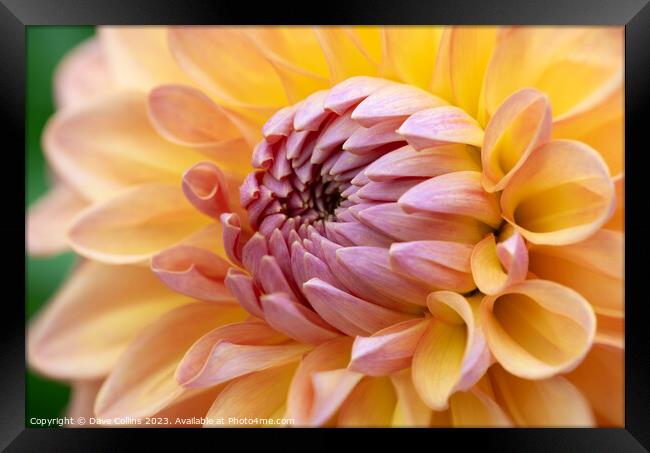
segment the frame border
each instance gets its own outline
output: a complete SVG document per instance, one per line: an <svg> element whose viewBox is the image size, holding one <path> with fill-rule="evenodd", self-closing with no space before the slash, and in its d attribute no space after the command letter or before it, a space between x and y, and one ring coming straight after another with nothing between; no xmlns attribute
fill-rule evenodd
<svg viewBox="0 0 650 453"><path fill-rule="evenodd" d="M648 143L643 111L650 105L650 7L647 0L502 0L489 3L479 0L467 0L434 4L413 0L369 5L360 1L330 1L322 11L310 12L303 8L283 8L275 3L250 7L242 2L199 0L180 2L169 0L107 1L91 0L0 0L0 29L4 39L0 43L0 81L4 89L0 111L6 128L4 136L14 145L4 155L16 159L5 166L9 169L25 168L25 158L15 151L25 148L25 28L32 25L225 24L433 24L610 25L625 25L625 155L627 203L632 205L626 212L626 302L637 299L636 303L626 304L625 397L625 428L615 429L472 429L470 436L466 429L439 429L435 431L436 444L453 442L457 445L498 446L500 451L546 452L551 448L557 451L624 452L650 451L650 355L647 351L650 339L644 302L644 268L635 262L650 255L650 241L644 239L650 232L650 221L645 217L647 181L641 161ZM141 429L51 429L25 428L25 314L23 305L8 297L3 318L6 325L0 334L0 342L4 367L0 379L3 396L0 446L8 451L62 450L71 451L111 451L129 446ZM251 429L259 439L285 441L287 436L309 436L310 445L341 447L333 434L358 434L358 429L283 430ZM25 226L19 197L6 197L3 201L6 214L0 226L3 231L17 237L24 236ZM204 437L209 430L171 430L153 429L157 439L170 446L172 432ZM364 439L380 445L393 431L401 435L404 429L383 430L374 429L371 436L363 429ZM20 172L13 170L0 179L6 194L14 194ZM26 262L18 239L8 243L11 263ZM423 443L431 441L431 431L407 428L409 438L419 436ZM16 273L12 287L24 299L26 286L18 289L16 266L6 266ZM222 430L220 436L232 436L235 430ZM626 150L638 148L633 158Z"/></svg>

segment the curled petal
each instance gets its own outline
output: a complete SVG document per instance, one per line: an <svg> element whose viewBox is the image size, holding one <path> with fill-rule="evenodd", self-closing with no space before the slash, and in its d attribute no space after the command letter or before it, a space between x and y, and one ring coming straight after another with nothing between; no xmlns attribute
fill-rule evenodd
<svg viewBox="0 0 650 453"><path fill-rule="evenodd" d="M420 338L428 326L428 321L420 319L414 319L399 323L377 332L369 337L357 336L353 344L351 360L348 369L372 376L378 376L389 375L410 366L411 359Z"/></svg>
<svg viewBox="0 0 650 453"><path fill-rule="evenodd" d="M486 296L481 303L481 322L491 351L496 359L508 372L525 379L543 379L573 368L580 362L588 351L594 338L596 327L596 318L588 302L574 290L550 281L536 279L525 281L507 288L503 293L497 296Z"/></svg>
<svg viewBox="0 0 650 453"><path fill-rule="evenodd" d="M98 417L105 418L128 417L138 418L153 415L188 393L177 382L173 374L185 351L201 336L217 326L242 320L245 314L240 308L229 308L200 302L182 306L169 312L142 331L121 356L100 390L95 405L95 412Z"/></svg>
<svg viewBox="0 0 650 453"><path fill-rule="evenodd" d="M313 311L301 304L297 302L285 293L275 293L265 295L261 297L261 303L264 313L264 317L268 324L277 330L298 341L310 344L319 344L336 338L339 334L330 326L326 323Z"/></svg>
<svg viewBox="0 0 650 453"><path fill-rule="evenodd" d="M246 238L242 238L241 222L237 214L229 213L222 213L220 219L222 226L222 238L224 246L224 250L226 255L231 262L242 267L242 251L243 245L247 242Z"/></svg>
<svg viewBox="0 0 650 453"><path fill-rule="evenodd" d="M400 127L397 131L414 148L419 151L427 148L455 143L467 144L479 147L483 144L483 131L476 121L461 109L453 106L442 106L420 111L410 116Z"/></svg>
<svg viewBox="0 0 650 453"><path fill-rule="evenodd" d="M294 418L298 426L317 426L327 422L338 409L349 393L364 375L344 369L350 357L351 338L342 337L322 344L318 346L304 356L296 372L287 396L287 409L286 416Z"/></svg>
<svg viewBox="0 0 650 453"><path fill-rule="evenodd" d="M405 193L398 201L401 207L407 212L429 212L462 215L474 218L492 227L498 227L502 221L497 195L486 192L481 185L481 174L473 171L461 171L441 175L422 182Z"/></svg>
<svg viewBox="0 0 650 453"><path fill-rule="evenodd" d="M244 376L229 383L219 395L205 415L206 419L218 420L223 419L225 423L234 427L251 427L250 423L244 425L231 421L242 419L277 418L283 417L281 411L285 402L290 384L296 368L295 362L286 365L271 368ZM203 427L217 427L222 425L207 424Z"/></svg>
<svg viewBox="0 0 650 453"><path fill-rule="evenodd" d="M355 387L341 406L337 425L343 427L372 427L387 426L392 422L397 396L393 385L388 377L364 377Z"/></svg>
<svg viewBox="0 0 650 453"><path fill-rule="evenodd" d="M531 248L530 253L531 271L540 278L556 281L577 291L588 300L597 314L607 316L622 318L624 314L624 238L622 232L601 229L584 241L560 247L556 246L536 246Z"/></svg>
<svg viewBox="0 0 650 453"><path fill-rule="evenodd" d="M512 427L513 423L508 415L499 405L494 399L477 387L465 392L458 392L451 396L450 401L450 408L453 425L457 427Z"/></svg>
<svg viewBox="0 0 650 453"><path fill-rule="evenodd" d="M429 427L432 420L432 411L420 398L413 384L411 376L411 370L407 369L393 374L390 377L395 389L397 400L393 417L392 426L399 427Z"/></svg>
<svg viewBox="0 0 650 453"><path fill-rule="evenodd" d="M67 231L74 217L87 206L88 202L71 189L62 184L58 184L44 196L31 206L27 217L26 248L31 255L42 256L47 256L65 251L68 247Z"/></svg>
<svg viewBox="0 0 650 453"><path fill-rule="evenodd" d="M286 338L264 323L259 321L250 321L218 327L206 334L194 343L185 354L176 371L176 378L179 384L187 388L201 388L216 385L246 374L282 365L296 360L309 349L308 345L291 342L287 343Z"/></svg>
<svg viewBox="0 0 650 453"><path fill-rule="evenodd" d="M186 197L197 209L205 214L214 218L218 218L221 213L228 210L227 190L224 176L220 169L215 165L209 162L200 162L187 170L183 176L182 188Z"/></svg>
<svg viewBox="0 0 650 453"><path fill-rule="evenodd" d="M152 270L167 286L176 291L194 298L207 301L232 303L233 299L224 284L224 277L228 268L228 263L216 255L204 249L190 246L180 245L165 250L152 257L151 266Z"/></svg>
<svg viewBox="0 0 650 453"><path fill-rule="evenodd" d="M468 374L474 366L480 366L483 372L488 366L480 361L486 347L484 339L479 332L471 305L464 297L449 291L440 291L431 294L428 299L428 306L433 316L426 331L420 340L413 356L412 373L414 385L423 401L433 410L447 410L449 397L462 383L464 388L471 386L483 373L472 373L473 382L461 382L464 374Z"/></svg>
<svg viewBox="0 0 650 453"><path fill-rule="evenodd" d="M327 322L348 335L369 335L393 324L410 318L408 315L382 307L358 298L340 290L318 279L314 278L303 284L303 291L314 308L322 317Z"/></svg>
<svg viewBox="0 0 650 453"><path fill-rule="evenodd" d="M447 289L463 293L473 290L476 286L473 281L470 266L471 246L463 243L440 241L415 241L409 242L393 243L390 248L390 258L392 267L400 272L415 278L425 283L433 289Z"/></svg>
<svg viewBox="0 0 650 453"><path fill-rule="evenodd" d="M149 93L148 102L149 115L158 132L165 138L181 145L202 147L214 145L236 139L240 137L240 132L210 98L201 91L195 88L181 85L167 85L157 87Z"/></svg>
<svg viewBox="0 0 650 453"><path fill-rule="evenodd" d="M494 389L499 398L504 404L517 426L528 427L592 427L595 423L594 417L588 402L578 389L565 378L558 376L547 379L539 380L522 379L512 375L499 366L495 366L489 370L491 379L494 384Z"/></svg>
<svg viewBox="0 0 650 453"><path fill-rule="evenodd" d="M610 178L609 171L604 161L593 149L579 142L560 140L550 142L535 150L510 180L502 193L501 202L504 218L509 222L527 239L535 244L564 245L580 241L592 234L606 222L614 208L614 186Z"/></svg>
<svg viewBox="0 0 650 453"><path fill-rule="evenodd" d="M208 218L196 212L184 198L179 188L171 184L149 183L130 188L103 202L92 206L85 210L77 217L68 233L72 247L79 253L90 258L115 264L134 263L148 258L163 249L177 244L205 226L208 222Z"/></svg>
<svg viewBox="0 0 650 453"><path fill-rule="evenodd" d="M340 115L350 108L381 88L391 85L393 83L381 78L362 76L355 76L347 79L335 85L329 92L324 102L324 107Z"/></svg>
<svg viewBox="0 0 650 453"><path fill-rule="evenodd" d="M474 280L482 293L492 295L500 293L509 286L525 280L528 272L528 251L522 237L519 233L515 233L504 242L497 244L492 233L475 245L471 255L471 267Z"/></svg>
<svg viewBox="0 0 650 453"><path fill-rule="evenodd" d="M532 89L523 89L509 96L491 118L485 130L485 138L481 152L483 165L483 185L485 189L491 192L502 190L512 176L534 150L539 146L550 140L552 119L549 101L543 93Z"/></svg>
<svg viewBox="0 0 650 453"><path fill-rule="evenodd" d="M189 302L188 298L168 290L147 268L139 266L108 266L88 261L77 268L55 297L31 324L28 333L27 355L30 366L46 375L62 379L94 379L107 375L128 345L144 327L166 312Z"/></svg>

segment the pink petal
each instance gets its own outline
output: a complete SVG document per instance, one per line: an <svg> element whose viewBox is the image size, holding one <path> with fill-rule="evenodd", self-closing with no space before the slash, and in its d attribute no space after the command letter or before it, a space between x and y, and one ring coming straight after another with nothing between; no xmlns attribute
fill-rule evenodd
<svg viewBox="0 0 650 453"><path fill-rule="evenodd" d="M383 79L373 77L359 76L346 79L334 86L329 92L324 103L324 107L340 115L352 106L381 88L393 84L393 82Z"/></svg>
<svg viewBox="0 0 650 453"><path fill-rule="evenodd" d="M295 105L280 109L264 124L262 131L265 138L268 143L272 144L278 141L283 137L288 136L292 129L294 116L297 106Z"/></svg>
<svg viewBox="0 0 650 453"><path fill-rule="evenodd" d="M252 278L246 274L231 267L228 272L225 278L225 284L228 289L237 299L242 308L252 315L263 319L264 315L259 300L259 292Z"/></svg>
<svg viewBox="0 0 650 453"><path fill-rule="evenodd" d="M202 162L195 165L185 172L183 176L182 189L186 197L198 210L211 217L218 218L221 213L228 211L227 190L224 176L220 169L215 165L209 162Z"/></svg>
<svg viewBox="0 0 650 453"><path fill-rule="evenodd" d="M428 321L423 319L412 319L381 330L369 337L357 336L353 344L351 360L348 369L372 376L380 376L389 375L410 366L412 356L419 340L428 325Z"/></svg>
<svg viewBox="0 0 650 453"><path fill-rule="evenodd" d="M324 108L324 101L328 94L328 90L324 90L313 93L300 103L293 120L293 126L296 131L317 131L325 119L331 113Z"/></svg>
<svg viewBox="0 0 650 453"><path fill-rule="evenodd" d="M355 297L332 286L318 279L311 279L303 285L303 291L316 311L322 316L324 320L348 335L359 335L370 334L396 323L410 318L408 315L387 309Z"/></svg>
<svg viewBox="0 0 650 453"><path fill-rule="evenodd" d="M153 256L151 264L152 271L169 287L175 291L200 300L216 302L233 302L232 297L227 290L223 282L228 266L226 261L207 250L191 246L179 245L165 250Z"/></svg>
<svg viewBox="0 0 650 453"><path fill-rule="evenodd" d="M402 141L403 137L396 132L402 123L402 119L382 122L369 128L361 128L356 130L343 144L343 149L351 153L362 155L383 145Z"/></svg>
<svg viewBox="0 0 650 453"><path fill-rule="evenodd" d="M397 132L407 140L409 144L417 150L454 143L461 143L481 147L483 140L483 131L476 121L460 108L451 106L441 106L420 111L410 116L401 126Z"/></svg>
<svg viewBox="0 0 650 453"><path fill-rule="evenodd" d="M275 329L300 342L311 344L317 344L325 342L335 338L339 335L333 328L326 323L314 312L308 308L294 300L285 293L274 293L262 296L261 301L264 313L265 320Z"/></svg>
<svg viewBox="0 0 650 453"><path fill-rule="evenodd" d="M370 182L357 190L356 194L361 198L373 201L377 201L396 202L406 191L424 180L420 178L415 179L404 179L381 182ZM341 196L347 196L344 192Z"/></svg>

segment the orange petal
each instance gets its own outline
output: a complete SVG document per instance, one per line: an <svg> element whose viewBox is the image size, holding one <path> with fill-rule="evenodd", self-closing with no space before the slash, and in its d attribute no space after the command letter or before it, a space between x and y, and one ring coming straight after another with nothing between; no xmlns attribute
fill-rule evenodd
<svg viewBox="0 0 650 453"><path fill-rule="evenodd" d="M429 309L433 315L427 330L421 338L413 355L412 370L412 378L419 395L430 408L436 410L447 410L449 396L460 386L465 388L470 386L481 377L488 364L484 361L486 346L475 322L475 316L469 302L459 294L448 291L440 291L431 294L428 299ZM469 379L462 379L466 374Z"/></svg>
<svg viewBox="0 0 650 453"><path fill-rule="evenodd" d="M31 205L27 218L26 248L30 255L45 256L56 254L69 249L67 231L74 217L87 206L88 202L71 189L63 184L58 184L35 203Z"/></svg>
<svg viewBox="0 0 650 453"><path fill-rule="evenodd" d="M366 377L361 380L350 394L340 409L338 420L338 426L343 427L387 427L391 425L397 399L396 393L391 381L388 377Z"/></svg>
<svg viewBox="0 0 650 453"><path fill-rule="evenodd" d="M217 427L225 425L232 427L246 427L257 426L250 421L260 418L281 418L283 409L286 399L288 389L296 368L296 363L285 365L253 373L235 380L227 385L214 402L205 417L214 421L222 419L223 425L213 424L203 426L205 427Z"/></svg>
<svg viewBox="0 0 650 453"><path fill-rule="evenodd" d="M458 392L452 395L450 399L450 409L452 422L455 427L512 427L512 422L505 411L489 396L476 387L466 392Z"/></svg>
<svg viewBox="0 0 650 453"><path fill-rule="evenodd" d="M411 376L411 370L407 369L393 374L390 377L395 389L397 400L392 422L392 426L399 427L428 427L432 420L432 411L420 398L413 384Z"/></svg>
<svg viewBox="0 0 650 453"><path fill-rule="evenodd" d="M383 76L394 77L406 83L427 89L432 78L439 45L444 27L416 26L403 27L392 26L382 28L383 48L383 54L381 70Z"/></svg>
<svg viewBox="0 0 650 453"><path fill-rule="evenodd" d="M619 231L624 231L624 214L625 210L624 187L624 175L620 174L612 179L615 187L615 195L616 199L614 212L612 216L604 226L604 228Z"/></svg>
<svg viewBox="0 0 650 453"><path fill-rule="evenodd" d="M347 367L351 370L374 376L388 375L410 366L412 356L421 337L428 326L428 321L421 319L414 319L399 323L377 332L369 337L357 336L353 344L351 361Z"/></svg>
<svg viewBox="0 0 650 453"><path fill-rule="evenodd" d="M101 44L106 53L106 57L111 76L121 86L128 89L134 89L145 92L158 85L169 83L192 83L187 76L175 62L169 50L167 39L167 27L121 27L99 27L98 33Z"/></svg>
<svg viewBox="0 0 650 453"><path fill-rule="evenodd" d="M606 102L610 94L620 88L623 68L623 27L561 27L518 27L509 31L501 40L493 56L486 74L485 97L488 114L493 114L506 97L521 88L531 87L543 92L549 97L556 122L568 122L582 116L581 121L587 124L600 124L600 114L611 115L604 109L599 109L599 104ZM587 118L587 113L594 114Z"/></svg>
<svg viewBox="0 0 650 453"><path fill-rule="evenodd" d="M49 162L60 177L85 197L96 200L104 199L127 186L149 181L178 183L183 171L201 159L198 153L171 143L160 136L152 126L147 116L145 95L133 92L120 92L59 111L49 122L44 133L44 149Z"/></svg>
<svg viewBox="0 0 650 453"><path fill-rule="evenodd" d="M168 311L187 303L189 299L167 289L147 268L136 266L109 266L88 262L80 266L67 281L51 303L38 315L28 331L28 360L31 367L44 374L62 379L92 379L104 376L112 369L118 358L137 334L146 326Z"/></svg>
<svg viewBox="0 0 650 453"><path fill-rule="evenodd" d="M153 415L171 403L189 394L175 381L174 372L186 350L205 333L216 326L238 321L244 318L245 312L238 308L225 308L213 304L198 302L174 309L144 329L120 357L100 391L95 404L95 413L102 418L129 417L137 418Z"/></svg>
<svg viewBox="0 0 650 453"><path fill-rule="evenodd" d="M548 141L551 133L551 112L548 98L542 93L532 89L523 89L513 94L503 102L491 118L485 130L485 138L481 152L483 167L483 187L490 192L502 190L512 176L523 164L534 149Z"/></svg>
<svg viewBox="0 0 650 453"><path fill-rule="evenodd" d="M624 237L622 232L601 229L584 241L560 247L554 246L535 246L530 249L530 270L540 278L558 282L577 291L588 300L597 314L614 317L624 317Z"/></svg>
<svg viewBox="0 0 650 453"><path fill-rule="evenodd" d="M294 418L297 425L319 425L325 423L335 412L362 375L345 369L350 358L351 338L342 337L319 345L304 356L296 372L289 391L287 402L287 417ZM345 373L329 374L330 379L338 377L339 386L330 386L330 391L323 393L324 387L316 388L312 377L317 373L325 372L334 370L346 371ZM321 375L321 384L327 383L325 378L329 375Z"/></svg>
<svg viewBox="0 0 650 453"><path fill-rule="evenodd" d="M197 212L184 198L178 187L170 184L151 183L133 187L119 193L114 197L83 211L76 219L68 233L72 247L79 253L90 258L111 263L132 263L144 260L161 250L178 243L206 225L209 221L208 217Z"/></svg>
<svg viewBox="0 0 650 453"><path fill-rule="evenodd" d="M498 362L511 373L526 379L542 379L573 368L582 360L591 345L596 329L596 320L592 308L585 299L572 289L551 281L537 279L530 280L511 286L497 296L486 296L482 301L480 318L490 350Z"/></svg>
<svg viewBox="0 0 650 453"><path fill-rule="evenodd" d="M218 99L230 103L274 110L288 102L281 81L273 67L242 29L237 27L202 27L172 27L169 32L169 45L172 53L179 64L192 78L212 92ZM229 70L223 71L226 66Z"/></svg>
<svg viewBox="0 0 650 453"><path fill-rule="evenodd" d="M614 203L614 188L606 164L596 152L585 144L572 141L559 140L550 142L535 150L511 179L502 193L501 204L504 218L509 222L528 240L536 244L564 245L580 241L592 234L606 222L613 211Z"/></svg>
<svg viewBox="0 0 650 453"><path fill-rule="evenodd" d="M207 333L194 343L185 354L176 371L176 378L180 385L187 388L199 388L213 386L252 372L259 371L297 361L302 354L310 349L309 345L292 342L287 342L287 338L277 332L265 323L258 321L248 321L219 327Z"/></svg>
<svg viewBox="0 0 650 453"><path fill-rule="evenodd" d="M510 374L497 365L490 369L490 377L494 385L494 390L508 411L517 426L526 427L594 427L594 418L588 402L582 394L566 379L560 376L541 380L534 380L522 379Z"/></svg>
<svg viewBox="0 0 650 453"><path fill-rule="evenodd" d="M493 295L501 292L511 285L525 280L528 272L528 251L525 243L520 234L515 232L511 237L496 245L494 235L491 233L474 246L471 258L472 275L480 291L485 294Z"/></svg>
<svg viewBox="0 0 650 453"><path fill-rule="evenodd" d="M572 382L589 401L595 413L599 426L614 427L624 427L624 410L625 406L624 399L624 350L619 347L601 344L595 344L582 363L573 371L565 377Z"/></svg>
<svg viewBox="0 0 650 453"><path fill-rule="evenodd" d="M117 88L109 71L105 51L97 38L91 38L78 45L67 54L56 69L54 80L54 93L58 107L62 108L81 103L93 98L104 94Z"/></svg>

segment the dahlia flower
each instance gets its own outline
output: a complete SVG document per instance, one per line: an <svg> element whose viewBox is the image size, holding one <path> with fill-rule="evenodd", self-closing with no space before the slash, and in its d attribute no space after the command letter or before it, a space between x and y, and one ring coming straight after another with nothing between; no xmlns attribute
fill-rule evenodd
<svg viewBox="0 0 650 453"><path fill-rule="evenodd" d="M36 371L73 383L72 411L108 420L156 417L175 427L183 417L212 427L208 420L273 425L282 417L297 426L617 426L623 425L623 255L622 28L371 27L353 28L213 27L159 28L100 28L97 37L75 49L61 65L55 83L59 108L44 132L44 150L57 179L53 190L29 212L27 242L31 254L57 253L69 246L83 258L73 275L28 331L28 361Z"/></svg>

